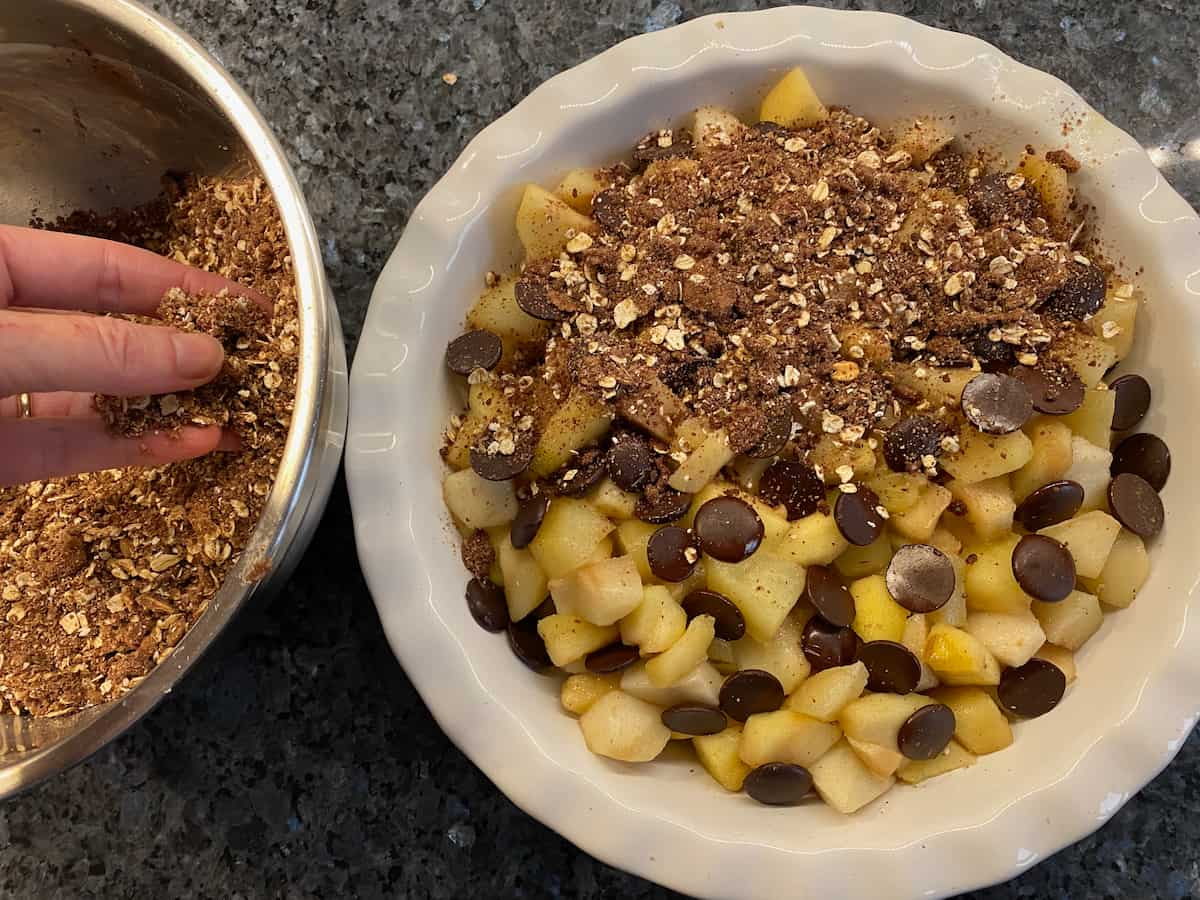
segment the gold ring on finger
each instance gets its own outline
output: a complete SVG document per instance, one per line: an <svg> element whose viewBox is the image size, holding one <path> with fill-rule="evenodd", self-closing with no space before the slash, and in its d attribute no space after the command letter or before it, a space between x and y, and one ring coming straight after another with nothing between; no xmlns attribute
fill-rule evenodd
<svg viewBox="0 0 1200 900"><path fill-rule="evenodd" d="M31 395L28 393L20 393L17 398L19 414L20 418L30 418L33 416Z"/></svg>

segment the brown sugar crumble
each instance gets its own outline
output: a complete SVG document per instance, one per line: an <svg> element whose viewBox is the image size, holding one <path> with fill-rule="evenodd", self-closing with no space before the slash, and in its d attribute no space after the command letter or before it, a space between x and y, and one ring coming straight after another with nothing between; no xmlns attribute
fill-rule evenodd
<svg viewBox="0 0 1200 900"><path fill-rule="evenodd" d="M687 455L674 428L694 416L727 433L733 451L758 456L777 454L808 460L829 485L850 480L822 463L856 449L874 452L891 426L913 415L931 418L926 433L938 435L914 466L935 475L938 455L957 452L963 412L957 405L934 407L919 382L954 369L994 372L1032 368L1053 385L1073 378L1068 362L1095 333L1090 319L1104 298L1109 264L1083 252L1080 223L1049 214L1035 185L1018 172L990 172L983 156L943 150L918 166L890 135L859 116L835 107L824 124L795 130L764 122L705 142L679 130L648 135L633 152L633 164L609 168L591 206L596 229L575 234L558 257L528 261L515 288L520 308L549 325L545 344L516 353L491 371L475 370L470 378L494 381L508 400L504 420L491 421L472 458L522 455L569 396L583 395L656 439L664 476ZM1057 165L1079 166L1061 151Z"/></svg>
<svg viewBox="0 0 1200 900"><path fill-rule="evenodd" d="M272 318L239 298L168 294L158 312L169 325L214 334L230 351L225 369L214 384L189 394L121 401L98 397L97 404L112 426L129 435L191 423L224 425L239 434L244 449L152 469L115 470L0 489L0 695L12 712L54 717L122 696L168 655L204 611L243 551L271 491L291 423L298 367L299 327L292 265L283 225L272 197L260 178L231 179L169 179L160 199L144 207L102 215L85 211L40 226L124 241L222 275L258 292L275 304Z"/></svg>

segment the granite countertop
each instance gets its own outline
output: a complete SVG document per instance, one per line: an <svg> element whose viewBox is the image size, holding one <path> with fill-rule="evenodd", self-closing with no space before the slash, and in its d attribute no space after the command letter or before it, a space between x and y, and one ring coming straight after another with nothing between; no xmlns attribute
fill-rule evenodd
<svg viewBox="0 0 1200 900"><path fill-rule="evenodd" d="M443 736L391 655L357 567L346 493L339 483L322 528L290 586L254 620L240 648L206 664L139 726L89 762L0 808L0 895L7 897L579 897L663 897L670 893L594 861L514 807ZM177 21L229 67L275 126L306 190L352 350L359 333L373 283L413 207L474 134L547 78L626 37L711 12L771 5L740 0L556 0L152 0L152 6ZM1058 74L1152 151L1165 173L1194 205L1200 198L1200 114L1194 101L1200 81L1200 6L1189 0L867 0L820 4L881 9L980 36L1029 64ZM1193 736L1172 765L1095 835L1009 883L973 897L1200 897L1200 829L1192 812L1200 801L1200 740Z"/></svg>

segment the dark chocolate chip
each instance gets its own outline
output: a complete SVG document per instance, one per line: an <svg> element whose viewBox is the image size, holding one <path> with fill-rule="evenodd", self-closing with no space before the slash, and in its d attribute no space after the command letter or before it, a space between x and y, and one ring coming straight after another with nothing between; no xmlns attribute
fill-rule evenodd
<svg viewBox="0 0 1200 900"><path fill-rule="evenodd" d="M604 453L597 449L591 448L580 453L565 466L554 478L554 488L560 495L568 497L579 497L589 492L602 481L607 471L607 467Z"/></svg>
<svg viewBox="0 0 1200 900"><path fill-rule="evenodd" d="M679 492L664 485L642 495L636 503L634 512L638 519L653 524L668 524L682 518L688 513L693 495Z"/></svg>
<svg viewBox="0 0 1200 900"><path fill-rule="evenodd" d="M662 711L661 718L663 725L677 733L691 735L709 735L719 733L727 727L727 716L718 708L696 704L678 704Z"/></svg>
<svg viewBox="0 0 1200 900"><path fill-rule="evenodd" d="M788 520L799 519L816 512L820 504L825 501L825 486L812 467L804 463L780 460L773 463L764 471L760 479L758 489L759 496L770 506L786 506Z"/></svg>
<svg viewBox="0 0 1200 900"><path fill-rule="evenodd" d="M1130 473L1121 473L1111 480L1108 487L1108 500L1113 516L1129 530L1144 538L1153 537L1161 531L1164 523L1164 508L1160 497L1151 484L1140 476Z"/></svg>
<svg viewBox="0 0 1200 900"><path fill-rule="evenodd" d="M723 496L706 501L697 512L693 526L698 543L703 551L717 560L730 563L740 562L754 553L760 545L764 534L764 526L756 511L746 502L736 497Z"/></svg>
<svg viewBox="0 0 1200 900"><path fill-rule="evenodd" d="M469 375L477 368L491 370L499 363L503 350L503 344L498 336L488 330L478 329L467 332L449 343L445 356L447 367L453 372L460 375Z"/></svg>
<svg viewBox="0 0 1200 900"><path fill-rule="evenodd" d="M900 547L893 556L886 571L887 589L895 601L910 612L919 613L933 612L946 604L954 592L956 581L955 570L948 557L936 547L926 544L911 544Z"/></svg>
<svg viewBox="0 0 1200 900"><path fill-rule="evenodd" d="M1050 294L1038 310L1042 314L1062 320L1080 321L1096 313L1104 303L1107 288L1105 274L1095 266L1078 264L1074 267L1066 282Z"/></svg>
<svg viewBox="0 0 1200 900"><path fill-rule="evenodd" d="M647 544L647 557L650 569L657 578L669 582L680 582L686 580L695 571L699 557L693 535L686 529L673 525L659 527L651 536Z"/></svg>
<svg viewBox="0 0 1200 900"><path fill-rule="evenodd" d="M757 767L746 776L743 785L745 792L756 801L765 805L778 806L790 806L800 804L812 790L813 780L808 770L798 765L781 762L770 762Z"/></svg>
<svg viewBox="0 0 1200 900"><path fill-rule="evenodd" d="M855 617L856 611L853 597L841 578L834 569L820 565L813 565L807 569L803 596L824 620L832 626L847 627L851 625Z"/></svg>
<svg viewBox="0 0 1200 900"><path fill-rule="evenodd" d="M719 695L719 707L730 718L740 722L746 721L751 715L778 710L782 706L785 696L782 685L774 675L766 671L755 669L747 669L732 674L723 682Z"/></svg>
<svg viewBox="0 0 1200 900"><path fill-rule="evenodd" d="M924 416L913 416L900 421L885 434L883 441L883 451L885 460L891 469L898 472L917 471L924 468L924 457L929 456L937 457L941 451L940 442L947 433L946 428L934 419Z"/></svg>
<svg viewBox="0 0 1200 900"><path fill-rule="evenodd" d="M983 371L989 373L1002 372L1011 367L1015 359L1015 350L1012 345L1001 341L992 341L988 336L989 328L985 330L964 336L961 341L971 354L979 363Z"/></svg>
<svg viewBox="0 0 1200 900"><path fill-rule="evenodd" d="M1085 493L1082 485L1070 480L1060 480L1043 485L1032 492L1016 509L1014 516L1015 520L1031 533L1072 518L1079 510L1082 505Z"/></svg>
<svg viewBox="0 0 1200 900"><path fill-rule="evenodd" d="M478 448L473 448L470 452L471 467L481 478L491 481L504 481L509 480L526 471L532 462L533 452L533 445L531 441L518 441L513 453L505 455L498 452L490 453Z"/></svg>
<svg viewBox="0 0 1200 900"><path fill-rule="evenodd" d="M801 643L802 651L814 670L820 670L852 664L857 657L860 640L852 628L836 626L823 619L819 614L809 619L802 632Z"/></svg>
<svg viewBox="0 0 1200 900"><path fill-rule="evenodd" d="M549 616L557 613L557 609L551 596L547 596L533 611L528 614L527 618L521 621L531 621L535 623Z"/></svg>
<svg viewBox="0 0 1200 900"><path fill-rule="evenodd" d="M1125 431L1133 428L1139 423L1148 411L1151 401L1151 388L1146 379L1137 374L1129 374L1116 379L1108 387L1116 393L1116 398L1112 429L1116 431Z"/></svg>
<svg viewBox="0 0 1200 900"><path fill-rule="evenodd" d="M668 146L664 147L659 144L657 133L653 133L642 140L633 151L633 158L639 162L651 162L659 159L670 158L688 157L692 155L693 147L690 141L675 138Z"/></svg>
<svg viewBox="0 0 1200 900"><path fill-rule="evenodd" d="M743 451L745 455L754 458L767 458L777 455L786 445L790 439L793 423L792 401L787 396L781 396L769 402L764 410L764 430L752 446Z"/></svg>
<svg viewBox="0 0 1200 900"><path fill-rule="evenodd" d="M836 525L847 541L856 546L866 546L874 542L882 532L885 520L879 511L880 505L878 498L872 490L858 484L854 493L839 492L834 505L834 517Z"/></svg>
<svg viewBox="0 0 1200 900"><path fill-rule="evenodd" d="M962 408L968 420L980 431L990 434L1007 434L1018 430L1033 416L1033 406L1030 391L1023 381L1008 375L983 373L972 379L964 388L961 401Z"/></svg>
<svg viewBox="0 0 1200 900"><path fill-rule="evenodd" d="M608 452L607 463L608 471L614 483L623 490L636 493L644 489L657 475L657 467L655 455L648 442L636 435L626 435L616 442Z"/></svg>
<svg viewBox="0 0 1200 900"><path fill-rule="evenodd" d="M477 623L487 631L496 633L504 630L510 624L505 593L501 587L491 582L474 578L468 584L466 590L466 599L469 610Z"/></svg>
<svg viewBox="0 0 1200 900"><path fill-rule="evenodd" d="M906 758L916 760L933 760L945 750L953 736L956 726L956 718L952 710L946 705L935 703L916 710L902 725L898 734L898 744L900 751Z"/></svg>
<svg viewBox="0 0 1200 900"><path fill-rule="evenodd" d="M520 279L515 286L515 295L518 306L526 313L532 317L540 320L554 322L563 321L571 317L572 313L555 305L550 298L548 288L542 282L531 279Z"/></svg>
<svg viewBox="0 0 1200 900"><path fill-rule="evenodd" d="M998 172L980 177L967 188L966 194L971 215L985 227L993 227L1009 219L1018 220L1033 218L1037 210L1038 204L1036 196L1024 182L1015 189L1010 187L1008 181L1014 173Z"/></svg>
<svg viewBox="0 0 1200 900"><path fill-rule="evenodd" d="M737 641L745 635L745 619L739 608L724 596L712 590L702 589L690 592L684 600L682 606L689 621L699 615L709 615L715 619L715 636L719 639L727 641Z"/></svg>
<svg viewBox="0 0 1200 900"><path fill-rule="evenodd" d="M997 696L1001 705L1012 714L1027 718L1039 717L1055 708L1064 695L1066 687L1066 678L1062 670L1049 661L1034 657L1020 667L1006 669L1002 674L997 690Z"/></svg>
<svg viewBox="0 0 1200 900"><path fill-rule="evenodd" d="M585 657L585 665L588 671L600 674L606 674L619 671L631 665L638 660L640 655L637 647L629 646L618 642L592 652Z"/></svg>
<svg viewBox="0 0 1200 900"><path fill-rule="evenodd" d="M1037 599L1046 602L1056 602L1064 599L1075 589L1076 569L1073 557L1065 545L1047 536L1031 534L1022 537L1014 549L1011 558L1011 568L1016 581L1025 592Z"/></svg>
<svg viewBox="0 0 1200 900"><path fill-rule="evenodd" d="M1049 372L1025 366L1014 367L1010 374L1025 384L1029 392L1034 410L1047 415L1065 415L1075 411L1082 405L1085 395L1085 386L1075 373L1065 370L1058 372Z"/></svg>
<svg viewBox="0 0 1200 900"><path fill-rule="evenodd" d="M540 492L522 501L510 527L510 540L514 549L522 549L528 546L536 535L544 519L550 503L550 497L544 492Z"/></svg>
<svg viewBox="0 0 1200 900"><path fill-rule="evenodd" d="M594 195L592 206L592 216L607 230L616 232L620 230L626 219L627 204L622 190L618 188L609 188Z"/></svg>
<svg viewBox="0 0 1200 900"><path fill-rule="evenodd" d="M916 656L902 644L884 639L863 643L858 650L858 658L868 670L868 687L871 691L901 694L908 694L915 690L921 678L921 665Z"/></svg>
<svg viewBox="0 0 1200 900"><path fill-rule="evenodd" d="M536 621L531 616L519 622L510 622L507 628L507 634L510 647L518 659L534 672L543 673L550 671L552 665L543 640L537 629Z"/></svg>
<svg viewBox="0 0 1200 900"><path fill-rule="evenodd" d="M1167 446L1158 436L1148 433L1142 433L1129 436L1120 442L1114 451L1110 471L1114 476L1125 473L1134 474L1144 479L1157 491L1161 491L1169 476L1171 468L1171 456Z"/></svg>

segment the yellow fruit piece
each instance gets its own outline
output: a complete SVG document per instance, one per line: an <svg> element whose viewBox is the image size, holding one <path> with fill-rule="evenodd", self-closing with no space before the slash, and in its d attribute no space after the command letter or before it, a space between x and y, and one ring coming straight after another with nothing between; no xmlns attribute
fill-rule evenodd
<svg viewBox="0 0 1200 900"><path fill-rule="evenodd" d="M619 674L601 675L588 672L568 676L564 681L560 690L560 703L568 713L579 716L586 712L596 701L606 694L618 688L620 678Z"/></svg>
<svg viewBox="0 0 1200 900"><path fill-rule="evenodd" d="M1008 476L1004 475L983 481L971 483L951 482L950 493L962 503L966 510L965 515L973 530L984 541L996 539L1012 531L1014 514L1016 506Z"/></svg>
<svg viewBox="0 0 1200 900"><path fill-rule="evenodd" d="M913 121L900 134L892 148L893 152L900 151L908 153L913 166L919 167L951 143L955 135L944 123L931 119L918 119Z"/></svg>
<svg viewBox="0 0 1200 900"><path fill-rule="evenodd" d="M960 437L960 453L942 459L942 467L960 483L974 483L998 477L1021 468L1031 460L1033 449L1029 436L1020 431L1002 435L988 435L968 427Z"/></svg>
<svg viewBox="0 0 1200 900"><path fill-rule="evenodd" d="M514 274L501 276L496 283L483 291L465 318L467 329L483 329L493 332L501 338L503 347L501 365L511 362L516 350L523 345L537 343L544 339L549 329L548 324L527 314L516 301L515 286L519 276ZM490 382L481 382L478 386L488 385L499 393L499 386Z"/></svg>
<svg viewBox="0 0 1200 900"><path fill-rule="evenodd" d="M837 471L843 467L849 467L852 471L854 481L866 480L875 470L877 462L875 453L864 444L845 444L830 435L823 435L810 451L808 460L811 464L820 468L826 484L833 485L840 483L841 478Z"/></svg>
<svg viewBox="0 0 1200 900"><path fill-rule="evenodd" d="M846 742L863 763L873 772L880 776L887 777L893 775L904 761L903 755L897 751L878 745L847 737Z"/></svg>
<svg viewBox="0 0 1200 900"><path fill-rule="evenodd" d="M514 549L507 531L497 546L497 558L502 577L510 619L518 622L539 606L547 596L548 586L547 576L528 549Z"/></svg>
<svg viewBox="0 0 1200 900"><path fill-rule="evenodd" d="M844 814L850 814L865 806L886 792L894 783L894 777L879 775L866 766L844 739L809 768L817 792L830 807Z"/></svg>
<svg viewBox="0 0 1200 900"><path fill-rule="evenodd" d="M1101 574L1121 529L1119 522L1105 512L1097 510L1079 515L1072 519L1040 530L1039 534L1051 537L1067 546L1075 561L1077 576L1084 578L1098 578Z"/></svg>
<svg viewBox="0 0 1200 900"><path fill-rule="evenodd" d="M512 481L489 481L482 478L469 468L448 474L443 483L443 496L450 513L470 529L485 529L506 524L515 517L518 507Z"/></svg>
<svg viewBox="0 0 1200 900"><path fill-rule="evenodd" d="M885 570L893 554L892 545L885 531L872 544L865 546L849 546L834 562L835 567L846 578L855 579L881 572Z"/></svg>
<svg viewBox="0 0 1200 900"><path fill-rule="evenodd" d="M548 585L558 612L579 617L596 625L604 626L613 625L636 608L642 602L642 585L633 560L628 557L618 557L591 562L558 579L552 579Z"/></svg>
<svg viewBox="0 0 1200 900"><path fill-rule="evenodd" d="M829 565L850 547L849 543L840 532L832 516L818 512L792 522L786 534L776 547L776 554L802 566Z"/></svg>
<svg viewBox="0 0 1200 900"><path fill-rule="evenodd" d="M976 756L952 739L950 743L941 754L929 760L907 760L898 768L897 775L901 781L911 784L917 784L929 779L957 769L969 767L977 761Z"/></svg>
<svg viewBox="0 0 1200 900"><path fill-rule="evenodd" d="M1047 216L1051 221L1062 222L1068 220L1072 194L1066 170L1042 157L1034 155L1026 155L1021 161L1017 170L1037 192Z"/></svg>
<svg viewBox="0 0 1200 900"><path fill-rule="evenodd" d="M1024 429L1032 443L1032 455L1029 461L1010 476L1015 500L1019 503L1040 486L1063 477L1072 464L1072 431L1059 417L1040 416L1028 423Z"/></svg>
<svg viewBox="0 0 1200 900"><path fill-rule="evenodd" d="M729 110L713 106L701 106L695 111L692 122L693 141L701 156L729 145L745 127L739 118Z"/></svg>
<svg viewBox="0 0 1200 900"><path fill-rule="evenodd" d="M604 175L604 170L580 168L569 171L561 180L555 190L554 194L577 212L590 217L594 195L606 189L610 184L610 180Z"/></svg>
<svg viewBox="0 0 1200 900"><path fill-rule="evenodd" d="M1135 334L1136 318L1141 300L1140 294L1128 285L1119 284L1110 289L1105 303L1093 318L1092 323L1095 334L1110 344L1117 359L1122 360L1127 356L1132 348ZM1104 337L1107 332L1112 337Z"/></svg>
<svg viewBox="0 0 1200 900"><path fill-rule="evenodd" d="M683 493L694 493L712 481L720 472L723 467L733 459L734 454L729 444L728 436L722 429L706 435L704 440L688 456L671 475L668 481L669 486Z"/></svg>
<svg viewBox="0 0 1200 900"><path fill-rule="evenodd" d="M641 603L620 621L620 635L623 643L639 647L642 654L660 653L668 649L684 635L687 625L686 615L682 608L672 597L666 587L656 585L650 585L643 588Z"/></svg>
<svg viewBox="0 0 1200 900"><path fill-rule="evenodd" d="M933 699L949 707L954 712L956 721L955 739L973 754L982 755L998 751L1010 745L1013 739L1010 723L988 693L980 688L972 687L941 687L932 692Z"/></svg>
<svg viewBox="0 0 1200 900"><path fill-rule="evenodd" d="M807 767L816 761L841 738L841 729L836 725L823 722L793 711L781 709L773 712L756 714L749 717L744 725L739 746L739 755L745 764L755 767L771 762L784 762Z"/></svg>
<svg viewBox="0 0 1200 900"><path fill-rule="evenodd" d="M825 669L809 676L785 702L784 707L823 721L834 721L847 705L861 696L866 687L868 675L865 665L859 661L849 665Z"/></svg>
<svg viewBox="0 0 1200 900"><path fill-rule="evenodd" d="M635 560L639 573L643 580L649 582L654 581L655 577L650 569L647 554L648 541L660 526L633 519L619 522L616 527L615 536L617 546L622 554L632 556Z"/></svg>
<svg viewBox="0 0 1200 900"><path fill-rule="evenodd" d="M895 601L888 592L885 579L882 575L872 575L853 582L849 587L855 603L856 613L851 627L863 641L885 640L899 642L903 634L908 612Z"/></svg>
<svg viewBox="0 0 1200 900"><path fill-rule="evenodd" d="M891 516L910 510L917 504L922 492L929 483L925 476L911 473L885 472L875 474L867 484L877 495L881 504L886 508Z"/></svg>
<svg viewBox="0 0 1200 900"><path fill-rule="evenodd" d="M940 623L932 627L927 641L925 661L943 683L951 685L997 685L1000 679L1000 668L996 659L977 638L961 629Z"/></svg>
<svg viewBox="0 0 1200 900"><path fill-rule="evenodd" d="M1101 338L1081 333L1070 333L1055 343L1054 357L1071 367L1089 389L1095 388L1101 381L1104 375L1117 361L1117 356L1113 346Z"/></svg>
<svg viewBox="0 0 1200 900"><path fill-rule="evenodd" d="M595 552L598 544L613 531L613 523L588 502L578 499L558 497L551 502L539 529L528 549L550 579L563 577L589 560Z"/></svg>
<svg viewBox="0 0 1200 900"><path fill-rule="evenodd" d="M1150 574L1150 563L1143 540L1137 535L1123 528L1115 539L1100 575L1093 579L1084 578L1080 581L1107 606L1121 608L1130 606Z"/></svg>
<svg viewBox="0 0 1200 900"><path fill-rule="evenodd" d="M920 494L915 504L907 510L892 513L889 523L892 530L910 542L928 542L937 529L939 521L953 499L952 492L941 485L927 484Z"/></svg>
<svg viewBox="0 0 1200 900"><path fill-rule="evenodd" d="M1107 449L1111 442L1113 417L1115 412L1116 392L1105 389L1092 389L1085 393L1082 405L1075 411L1062 417L1062 422L1074 432L1094 445Z"/></svg>
<svg viewBox="0 0 1200 900"><path fill-rule="evenodd" d="M638 499L637 495L620 489L611 479L605 477L598 486L589 493L587 500L599 511L613 520L631 520L634 515L634 509Z"/></svg>
<svg viewBox="0 0 1200 900"><path fill-rule="evenodd" d="M786 618L772 639L766 642L760 642L751 637L745 637L732 644L734 660L739 669L758 669L771 673L779 680L786 694L792 693L809 675L812 667L802 652L801 639L803 626L809 616L801 616L798 609Z"/></svg>
<svg viewBox="0 0 1200 900"><path fill-rule="evenodd" d="M715 781L728 791L736 792L741 790L745 779L752 769L741 760L738 752L742 728L733 723L723 731L713 735L697 736L692 739L693 747L702 765Z"/></svg>
<svg viewBox="0 0 1200 900"><path fill-rule="evenodd" d="M598 227L594 220L574 210L561 199L540 186L530 184L525 187L521 202L516 214L515 225L517 233L528 259L533 260L558 256L563 250L569 239L578 233L595 231Z"/></svg>
<svg viewBox="0 0 1200 900"><path fill-rule="evenodd" d="M925 366L897 365L894 374L897 384L915 392L928 401L933 408L944 407L957 408L960 404L963 390L968 382L978 374L970 369L943 369Z"/></svg>
<svg viewBox="0 0 1200 900"><path fill-rule="evenodd" d="M805 72L799 67L793 69L770 90L762 102L759 117L761 121L773 122L791 128L812 127L826 120L828 112L814 91Z"/></svg>
<svg viewBox="0 0 1200 900"><path fill-rule="evenodd" d="M1021 589L1012 572L1012 553L1020 538L1016 535L1011 535L983 546L970 549L967 554L967 560L975 559L965 565L965 581L966 605L970 610L985 612L1016 613L1028 610L1032 598Z"/></svg>
<svg viewBox="0 0 1200 900"><path fill-rule="evenodd" d="M662 653L646 662L646 671L652 683L659 687L667 687L676 683L703 662L707 660L708 648L715 635L715 621L712 616L701 615L694 618L688 625L683 636Z"/></svg>
<svg viewBox="0 0 1200 900"><path fill-rule="evenodd" d="M535 447L530 470L537 476L546 476L565 466L571 459L575 452L595 442L606 433L614 415L600 402L577 390L569 396L551 415L543 427L540 437Z"/></svg>
<svg viewBox="0 0 1200 900"><path fill-rule="evenodd" d="M792 561L773 556L763 548L742 562L734 564L719 561L705 555L704 561L709 587L732 601L741 611L746 621L747 634L756 640L766 642L772 639L798 600L805 584L805 569Z"/></svg>
<svg viewBox="0 0 1200 900"><path fill-rule="evenodd" d="M1048 643L1041 647L1035 656L1050 662L1063 671L1068 684L1074 681L1076 676L1076 666L1073 653L1067 649Z"/></svg>
<svg viewBox="0 0 1200 900"><path fill-rule="evenodd" d="M582 658L589 653L615 642L620 634L615 626L597 626L575 616L555 613L540 620L537 625L538 633L542 638L551 660L555 666L562 667Z"/></svg>
<svg viewBox="0 0 1200 900"><path fill-rule="evenodd" d="M598 698L580 718L579 723L589 750L599 755L626 762L647 762L658 756L670 740L671 732L662 722L659 708L619 690L613 690Z"/></svg>
<svg viewBox="0 0 1200 900"><path fill-rule="evenodd" d="M1091 594L1076 590L1061 601L1054 603L1033 602L1033 611L1041 624L1048 642L1075 652L1100 629L1103 621L1103 615L1098 598Z"/></svg>
<svg viewBox="0 0 1200 900"><path fill-rule="evenodd" d="M917 710L934 702L921 694L902 695L887 693L875 693L866 695L848 704L840 714L839 721L847 737L873 744L898 753L898 733L905 721Z"/></svg>

